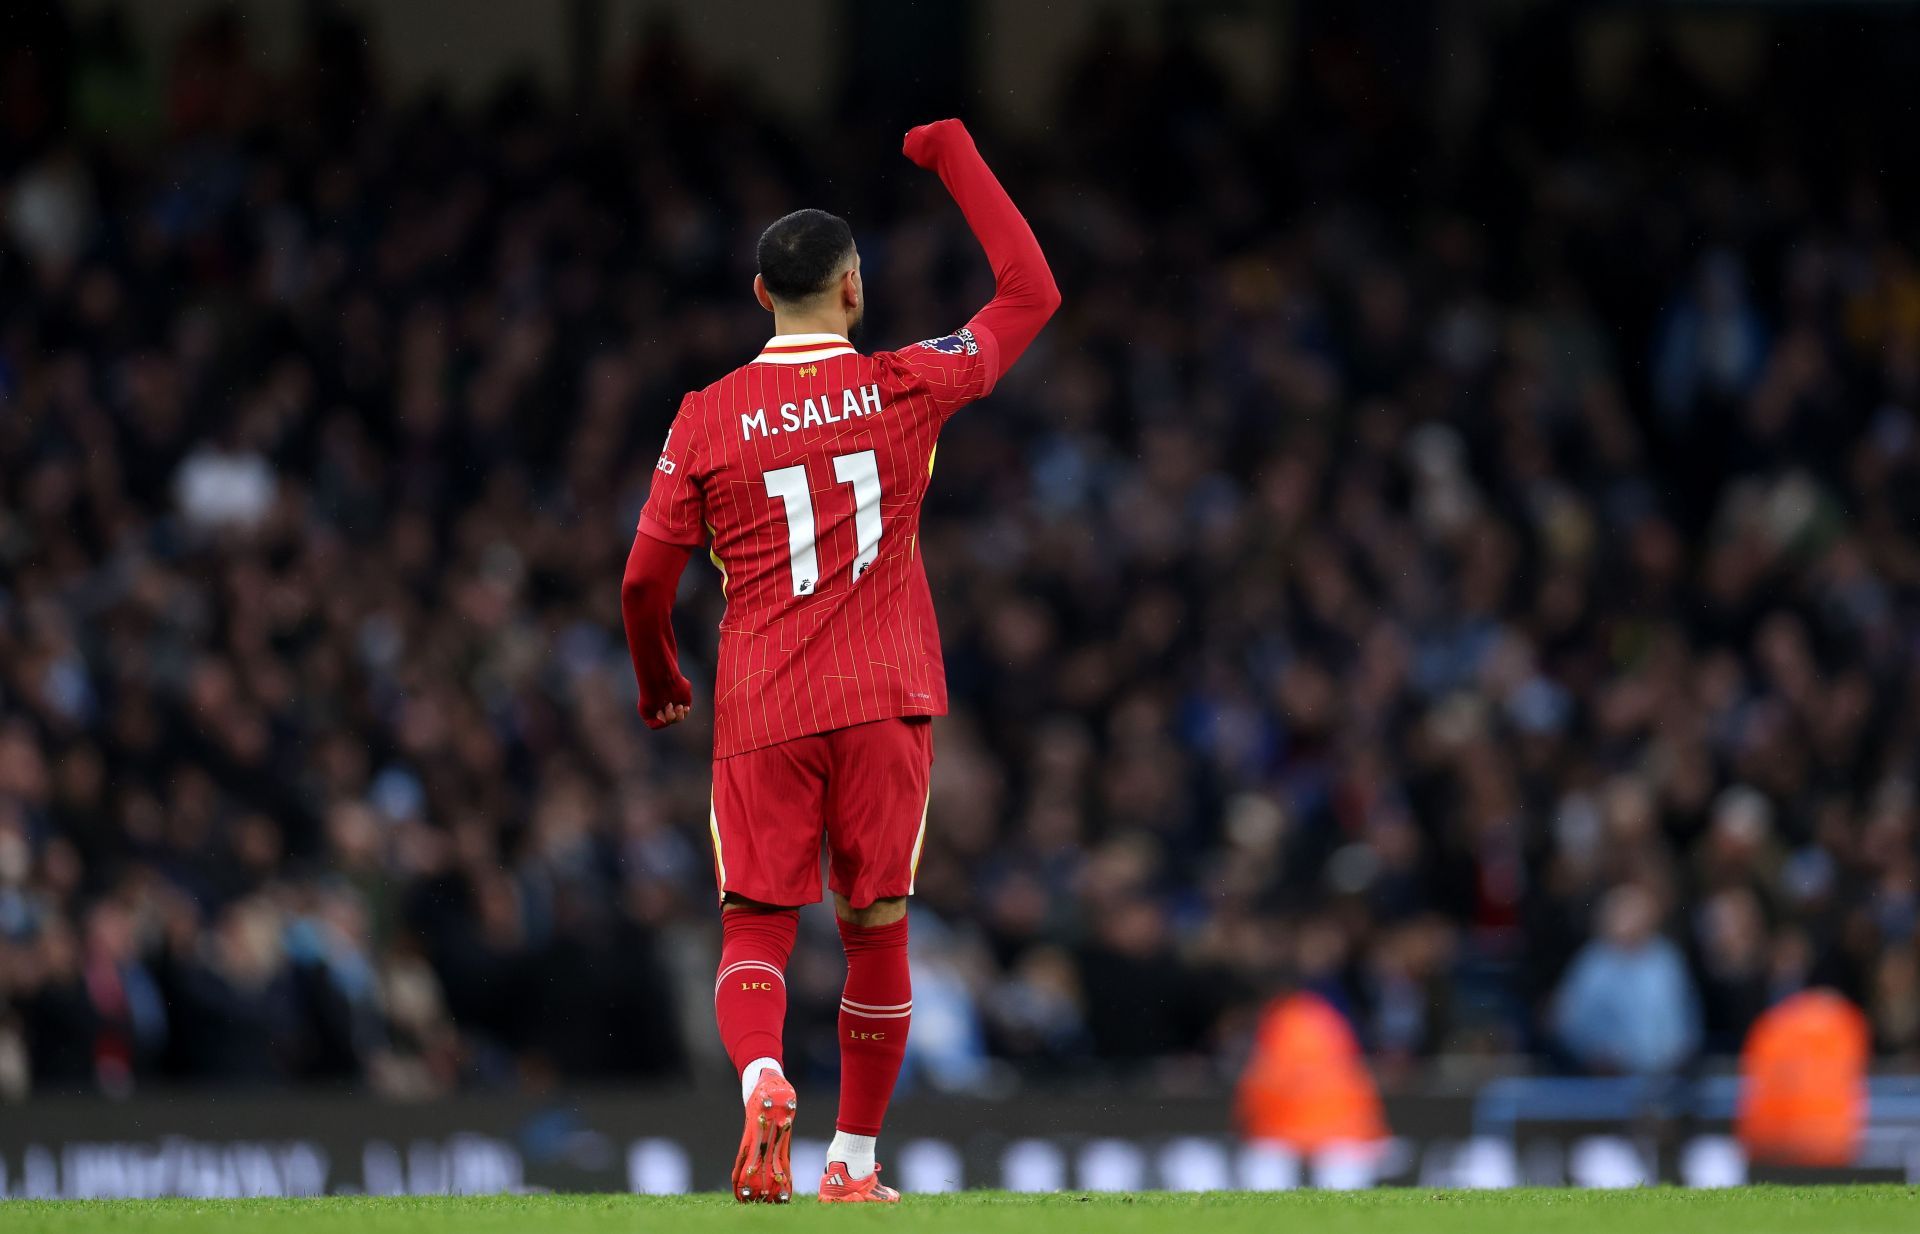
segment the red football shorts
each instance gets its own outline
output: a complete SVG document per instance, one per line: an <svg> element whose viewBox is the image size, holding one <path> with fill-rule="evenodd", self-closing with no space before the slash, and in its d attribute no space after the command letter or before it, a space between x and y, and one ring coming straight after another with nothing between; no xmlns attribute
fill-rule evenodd
<svg viewBox="0 0 1920 1234"><path fill-rule="evenodd" d="M828 854L829 886L858 909L870 906L875 900L910 895L924 835L932 758L931 722L927 717L890 718L787 741L714 761L711 827L717 880L723 901L728 894L767 905L797 906L821 900L820 858L823 840Z"/></svg>

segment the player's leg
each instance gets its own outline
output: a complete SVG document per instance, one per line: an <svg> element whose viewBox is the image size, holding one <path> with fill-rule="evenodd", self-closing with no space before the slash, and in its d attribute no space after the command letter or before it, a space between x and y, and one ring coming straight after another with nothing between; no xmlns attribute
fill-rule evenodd
<svg viewBox="0 0 1920 1234"><path fill-rule="evenodd" d="M722 948L714 994L716 1019L724 1047L741 1078L745 1122L732 1180L736 1200L782 1202L791 1198L790 1141L797 1100L783 1073L783 1030L787 1004L785 974L797 927L797 906L820 899L818 864L827 763L824 742L811 737L715 762L711 825L716 877L722 900Z"/></svg>
<svg viewBox="0 0 1920 1234"><path fill-rule="evenodd" d="M723 1045L740 1076L745 1122L733 1172L733 1194L741 1202L784 1202L792 1197L790 1142L798 1100L783 1071L783 1028L786 1010L785 970L797 928L797 909L765 905L730 896L722 911L722 952L715 990L715 1012Z"/></svg>
<svg viewBox="0 0 1920 1234"><path fill-rule="evenodd" d="M828 790L828 834L834 902L849 967L839 1015L841 1067L840 1104L820 1198L832 1201L892 1201L899 1193L878 1183L877 1142L905 1054L912 1009L906 908L925 827L931 760L931 723L917 718L859 726L834 733L834 762Z"/></svg>
<svg viewBox="0 0 1920 1234"><path fill-rule="evenodd" d="M904 1059L912 1009L908 954L908 926L904 897L880 898L861 910L853 907L848 897L836 892L834 900L848 968L838 1020L841 1062L840 1101L820 1198L832 1200L893 1200L899 1193L878 1183L877 1143L888 1105Z"/></svg>
<svg viewBox="0 0 1920 1234"><path fill-rule="evenodd" d="M797 909L770 905L731 896L722 912L722 948L714 995L716 1018L722 1043L741 1078L743 1099L750 1095L763 1072L783 1070L783 1031L786 1009L785 972L797 932Z"/></svg>

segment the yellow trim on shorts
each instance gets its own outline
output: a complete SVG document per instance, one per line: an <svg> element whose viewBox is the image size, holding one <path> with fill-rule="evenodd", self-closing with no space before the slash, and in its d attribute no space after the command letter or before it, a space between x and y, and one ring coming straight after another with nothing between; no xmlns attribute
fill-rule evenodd
<svg viewBox="0 0 1920 1234"><path fill-rule="evenodd" d="M717 821L717 809L710 795L710 831L715 860L719 876L719 895L723 903L726 890L726 873L720 831Z"/></svg>
<svg viewBox="0 0 1920 1234"><path fill-rule="evenodd" d="M928 814L930 810L931 790L930 784L927 798L923 808L922 818L910 859L910 878L908 895L913 894L917 875L917 869L921 856L926 830Z"/></svg>

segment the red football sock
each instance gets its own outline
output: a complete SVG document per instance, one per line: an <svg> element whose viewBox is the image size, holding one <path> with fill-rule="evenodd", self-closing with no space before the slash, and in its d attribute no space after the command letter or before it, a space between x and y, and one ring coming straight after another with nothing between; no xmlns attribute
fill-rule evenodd
<svg viewBox="0 0 1920 1234"><path fill-rule="evenodd" d="M783 1060L782 1048L787 999L784 973L794 944L797 926L797 911L792 909L771 910L730 907L722 913L723 946L715 992L715 1010L722 1042L737 1072L761 1057Z"/></svg>
<svg viewBox="0 0 1920 1234"><path fill-rule="evenodd" d="M863 927L840 921L839 926L847 957L848 971L839 1014L841 1077L837 1130L853 1135L878 1136L904 1057L911 1015L911 990L908 959L908 921L904 918L888 925Z"/></svg>

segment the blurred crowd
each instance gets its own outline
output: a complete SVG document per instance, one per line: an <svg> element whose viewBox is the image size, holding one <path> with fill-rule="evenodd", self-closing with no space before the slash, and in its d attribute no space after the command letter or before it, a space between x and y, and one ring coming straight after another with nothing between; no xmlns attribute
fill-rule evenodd
<svg viewBox="0 0 1920 1234"><path fill-rule="evenodd" d="M1821 103L1849 117L1842 142L1804 104L1733 108L1652 41L1629 103L1582 102L1556 43L1515 34L1479 119L1446 136L1365 47L1306 45L1287 104L1249 112L1179 33L1144 44L1111 27L1080 52L1050 124L1017 136L974 127L1052 258L1066 306L1024 362L945 436L922 530L952 681L914 917L916 1008L908 1082L969 1091L1127 1076L1201 1090L1232 1074L1267 998L1306 988L1341 1010L1390 1084L1437 1055L1527 1053L1571 1071L1668 1072L1737 1050L1755 1016L1790 991L1831 986L1866 1010L1880 1055L1920 1063L1920 540L1920 213L1879 157L1909 138L1830 80ZM715 909L706 840L707 714L658 736L636 721L617 583L656 451L680 395L749 358L770 327L748 293L757 229L801 204L849 216L866 260L871 348L947 332L990 295L989 276L938 184L894 157L901 117L853 105L829 133L800 131L653 30L589 115L511 83L483 106L384 98L372 51L351 24L317 20L293 72L262 71L238 17L213 16L159 55L135 45L113 12L14 31L0 60L0 1095L167 1084L344 1084L404 1097L605 1077L667 1082L725 1072L709 1028ZM841 965L828 916L808 916L794 966L790 1071L830 1072ZM690 570L678 623L688 676L710 682L718 575Z"/></svg>

